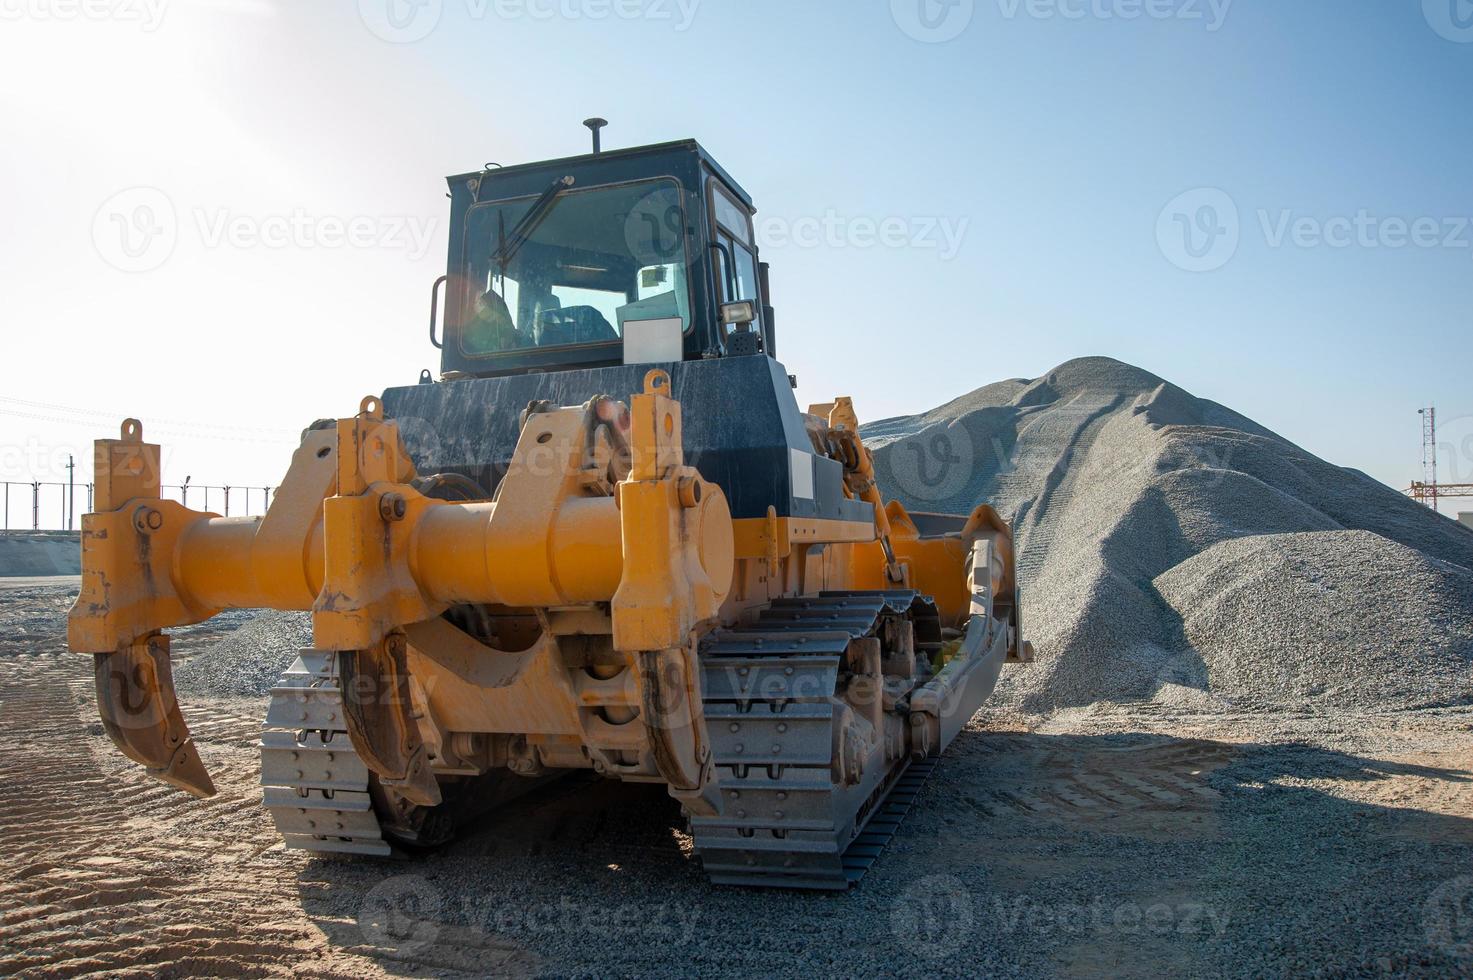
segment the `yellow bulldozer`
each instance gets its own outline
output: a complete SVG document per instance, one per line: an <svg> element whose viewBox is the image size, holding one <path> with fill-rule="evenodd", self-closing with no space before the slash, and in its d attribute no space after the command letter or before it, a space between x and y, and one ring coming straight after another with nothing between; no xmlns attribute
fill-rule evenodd
<svg viewBox="0 0 1473 980"><path fill-rule="evenodd" d="M288 847L326 854L385 855L441 845L498 803L573 770L665 786L682 807L705 872L718 884L846 889L881 853L937 759L993 689L1003 662L1026 660L1011 528L987 505L963 515L916 514L883 499L849 398L799 410L790 377L778 360L768 267L758 259L751 198L694 140L605 152L593 119L593 153L451 176L448 268L431 295L430 340L441 350L441 374L364 399L350 417L310 425L265 516L220 517L162 498L159 451L133 419L95 446L95 511L83 518L81 592L68 620L70 648L94 656L99 714L113 742L154 776L201 797L215 792L174 696L167 629L203 621L226 609L311 610L314 640L272 690L260 746L263 799Z"/></svg>

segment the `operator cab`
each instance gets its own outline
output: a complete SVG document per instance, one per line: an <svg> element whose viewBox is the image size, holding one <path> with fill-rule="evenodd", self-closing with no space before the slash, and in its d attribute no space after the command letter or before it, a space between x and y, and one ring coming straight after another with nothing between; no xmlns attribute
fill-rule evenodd
<svg viewBox="0 0 1473 980"><path fill-rule="evenodd" d="M485 170L448 178L452 207L447 275L436 283L436 301L443 284L446 307L442 342L432 313L431 338L442 350L442 376L452 379L750 355L775 356L775 335L765 265L758 260L751 199L695 140L599 152L598 120L589 120L595 136L592 154L552 161Z"/></svg>

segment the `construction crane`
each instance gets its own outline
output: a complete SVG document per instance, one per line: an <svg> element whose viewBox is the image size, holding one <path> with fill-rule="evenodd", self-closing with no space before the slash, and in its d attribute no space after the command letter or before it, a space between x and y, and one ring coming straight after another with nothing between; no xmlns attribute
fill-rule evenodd
<svg viewBox="0 0 1473 980"><path fill-rule="evenodd" d="M1417 410L1422 419L1423 449L1422 463L1423 479L1412 483L1406 492L1415 500L1437 511L1440 498L1464 498L1473 497L1473 483L1440 483L1438 479L1436 417L1435 405Z"/></svg>

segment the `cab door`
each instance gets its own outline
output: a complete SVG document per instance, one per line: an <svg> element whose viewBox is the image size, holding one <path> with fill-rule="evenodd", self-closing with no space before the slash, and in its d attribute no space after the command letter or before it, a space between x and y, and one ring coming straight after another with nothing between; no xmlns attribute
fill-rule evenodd
<svg viewBox="0 0 1473 980"><path fill-rule="evenodd" d="M769 325L763 322L763 301L758 273L759 267L751 211L713 175L707 175L707 193L715 256L713 267L716 281L717 312L724 304L746 300L752 301L758 310L759 321L752 326L764 339L763 353L771 354ZM724 348L735 328L718 324L719 333Z"/></svg>

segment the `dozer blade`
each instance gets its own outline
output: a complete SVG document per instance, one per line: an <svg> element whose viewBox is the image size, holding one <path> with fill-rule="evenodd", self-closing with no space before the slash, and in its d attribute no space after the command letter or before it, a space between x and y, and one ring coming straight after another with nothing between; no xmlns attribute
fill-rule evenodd
<svg viewBox="0 0 1473 980"><path fill-rule="evenodd" d="M170 663L168 637L156 633L110 653L96 653L94 663L98 708L103 726L114 743L129 758L145 766L150 775L199 797L214 796L215 790L178 707Z"/></svg>

